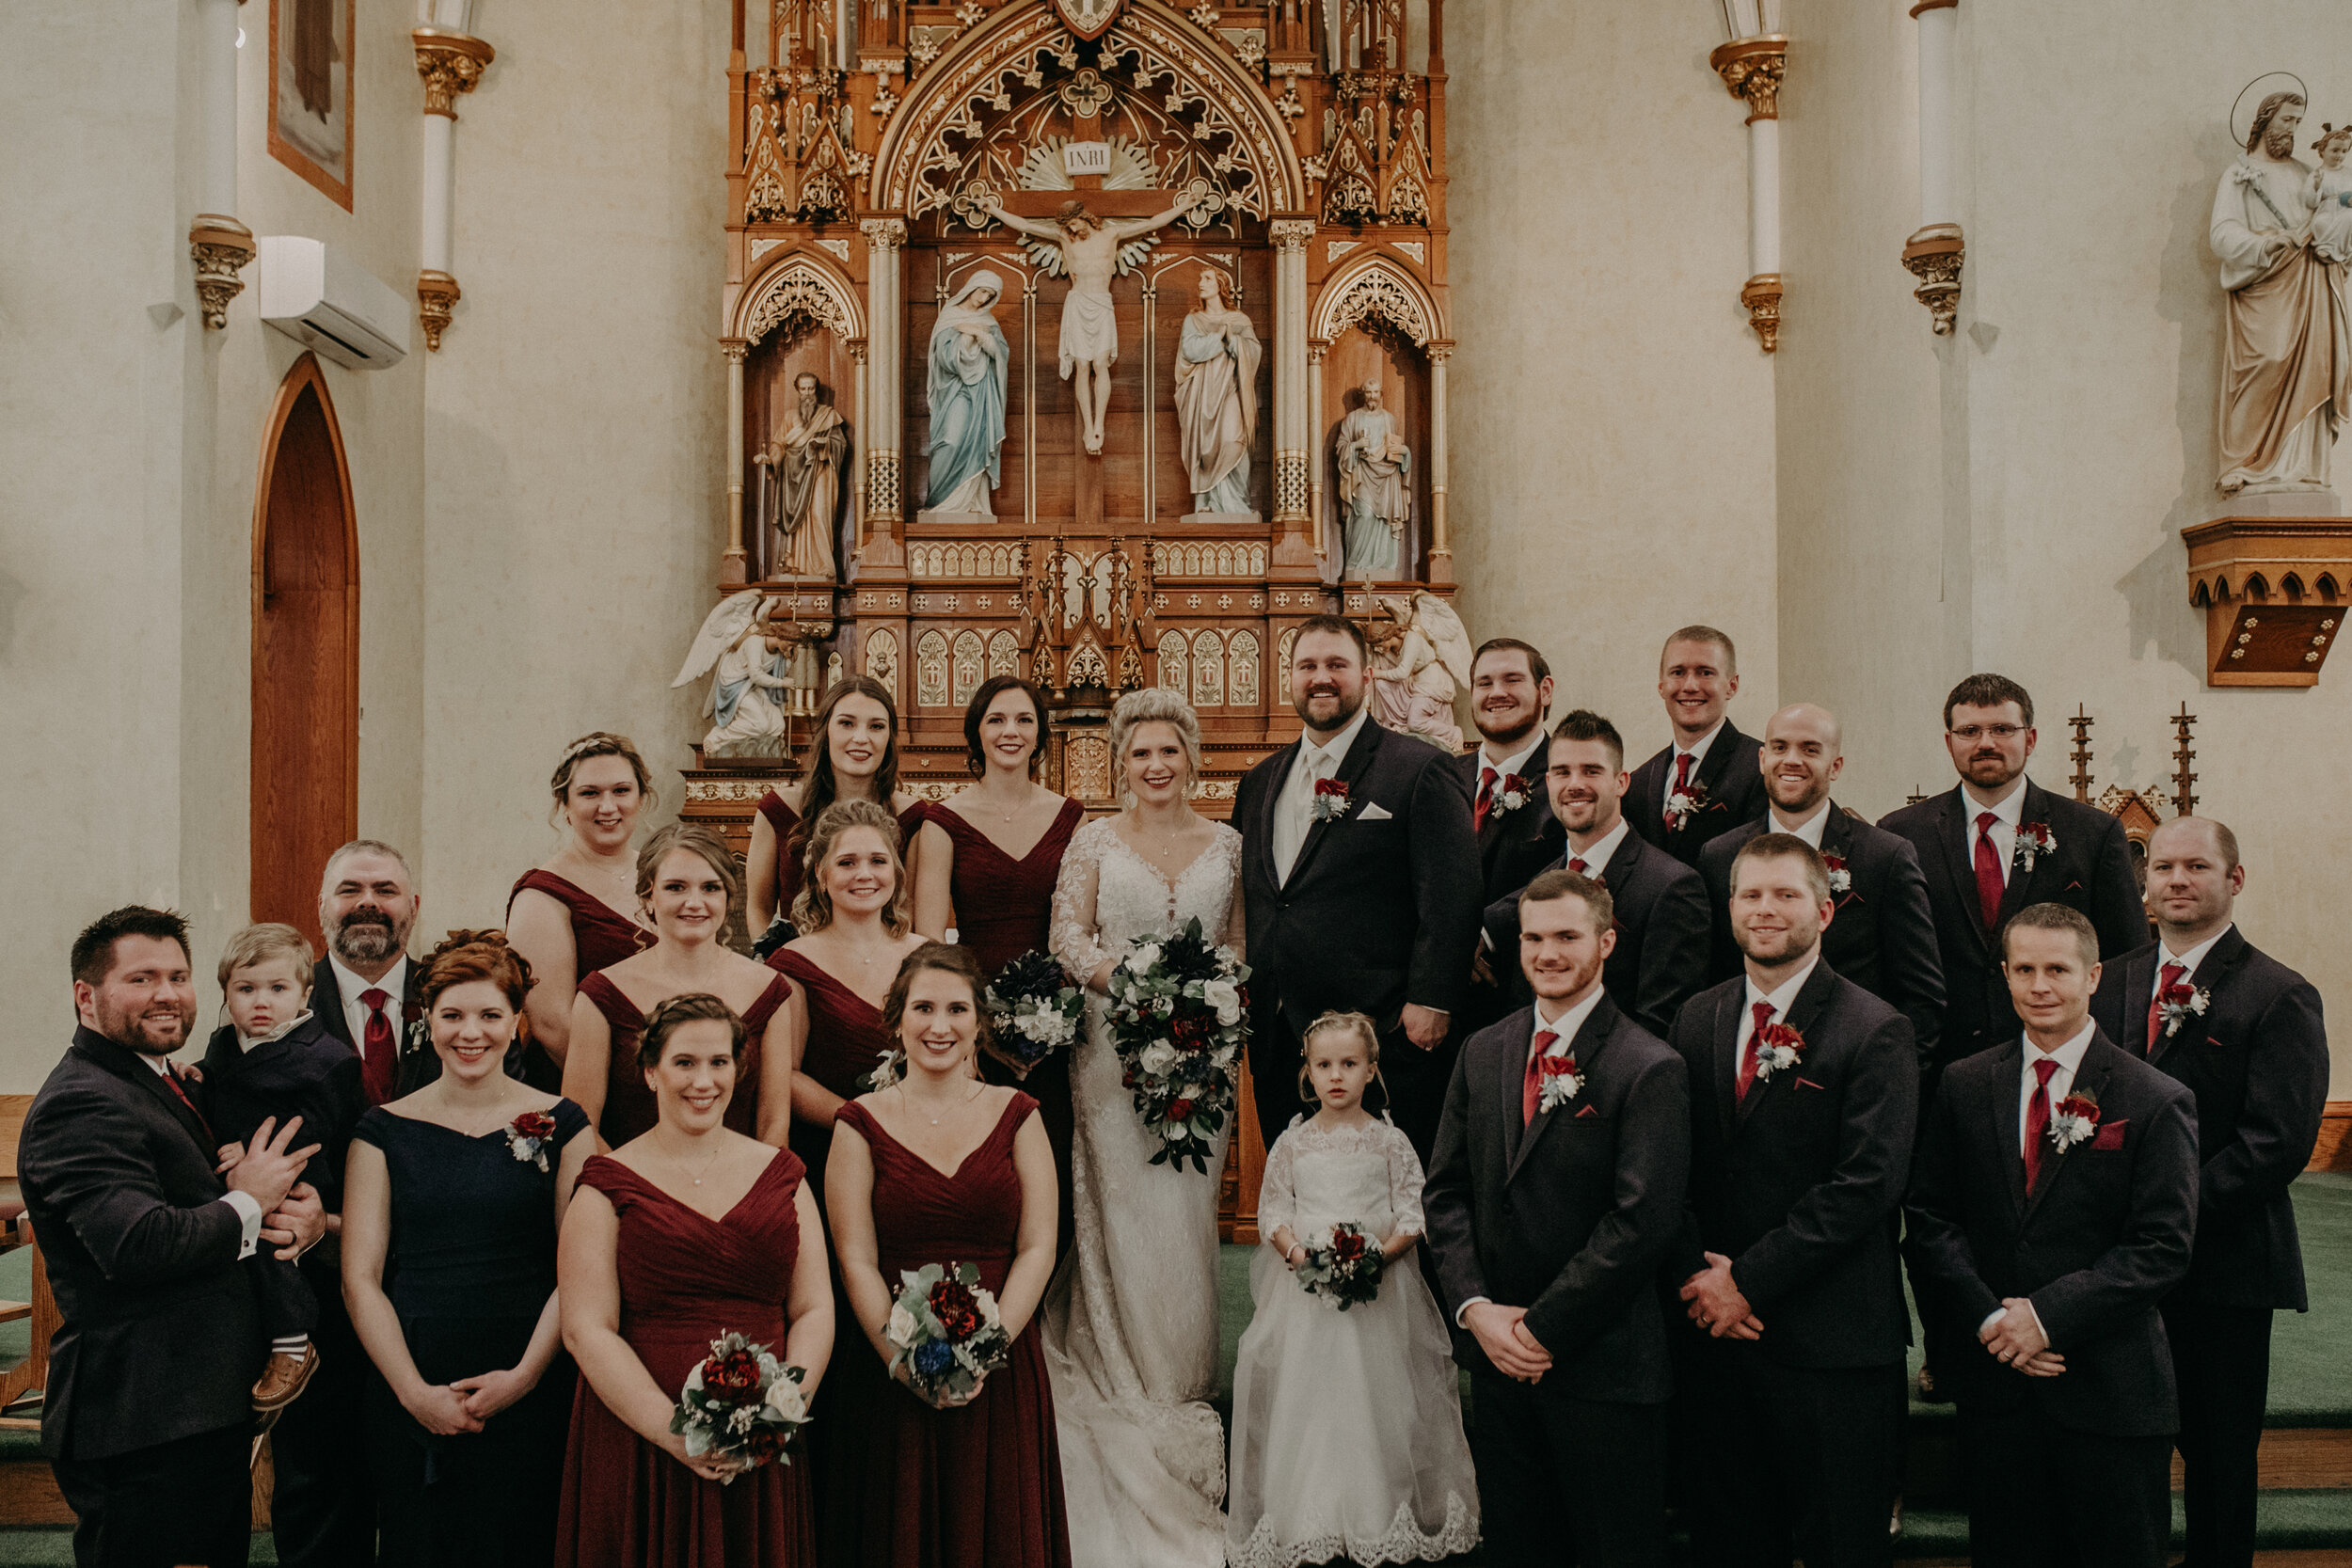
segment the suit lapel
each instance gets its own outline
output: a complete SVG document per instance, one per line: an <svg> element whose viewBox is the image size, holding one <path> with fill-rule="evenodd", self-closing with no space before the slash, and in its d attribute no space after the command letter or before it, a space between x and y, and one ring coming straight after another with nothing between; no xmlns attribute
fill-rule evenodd
<svg viewBox="0 0 2352 1568"><path fill-rule="evenodd" d="M2031 870L2021 875L2015 869L2015 852L2012 847L2011 867L2000 906L2000 921L2005 922L2028 904L2046 900L2037 889L2056 880L2058 874L2055 854L2036 854ZM2048 821L2047 796L2027 780L2021 802L2019 825L2021 838L2026 825Z"/></svg>
<svg viewBox="0 0 2352 1568"><path fill-rule="evenodd" d="M1694 781L1704 792L1704 798L1711 803L1717 795L1717 788L1729 768L1736 752L1747 739L1738 731L1735 724L1726 718L1693 773Z"/></svg>
<svg viewBox="0 0 2352 1568"><path fill-rule="evenodd" d="M2217 998L2242 963L2250 946L2233 926L2210 948L2185 982L2193 988L2204 989ZM2212 1014L2210 1004L2206 1014L2190 1013L2183 1019L2177 1032L2156 1041L2148 1058L2158 1063L2174 1052L2201 1044L2208 1037ZM2152 997L2156 965L2161 957L2161 945L2149 951L2148 968L2142 973L2136 995L2144 998ZM2145 1030L2146 1007L2140 1009L2139 1028Z"/></svg>
<svg viewBox="0 0 2352 1568"><path fill-rule="evenodd" d="M1570 1053L1581 1073L1588 1077L1613 1032L1619 1015L1605 992L1579 1029L1570 1044ZM1518 1139L1506 1174L1506 1183L1514 1178L1551 1121L1560 1115L1574 1116L1583 1107L1573 1098L1562 1107L1550 1111L1539 1110ZM1522 1103L1525 1061L1520 1064Z"/></svg>
<svg viewBox="0 0 2352 1568"><path fill-rule="evenodd" d="M330 961L322 958L315 966L310 1006L324 1026L340 1040L356 1051L358 1044L351 1037L341 992ZM410 985L413 990L418 967L412 963L409 968Z"/></svg>
<svg viewBox="0 0 2352 1568"><path fill-rule="evenodd" d="M1533 1008L1523 1008L1507 1021L1515 1024L1516 1032L1506 1037L1518 1040L1518 1049L1498 1048L1494 1065L1494 1080L1504 1124L1503 1148L1506 1176L1515 1169L1525 1136L1519 1112L1523 1103L1526 1053L1532 1045Z"/></svg>
<svg viewBox="0 0 2352 1568"><path fill-rule="evenodd" d="M1942 799L1938 836L1942 840L1947 872L1951 880L1953 894L1966 916L1963 924L1973 933L1982 952L1989 956L1992 946L1983 923L1973 864L1974 830L1963 786L1958 785Z"/></svg>
<svg viewBox="0 0 2352 1568"><path fill-rule="evenodd" d="M77 1044L94 1061L138 1085L139 1091L152 1097L188 1134L197 1148L209 1157L217 1147L210 1128L191 1105L164 1082L140 1053L92 1031L77 1030Z"/></svg>
<svg viewBox="0 0 2352 1568"><path fill-rule="evenodd" d="M1345 809L1341 816L1311 823L1297 858L1286 886L1299 882L1308 872L1318 848L1335 823L1359 814L1366 803L1359 799L1356 787L1371 764L1382 741L1383 730L1376 721L1367 718L1343 760L1335 778L1348 786Z"/></svg>
<svg viewBox="0 0 2352 1568"><path fill-rule="evenodd" d="M1284 869L1274 864L1275 828L1289 776L1296 763L1302 742L1295 740L1274 755L1279 764L1269 771L1269 784L1259 809L1258 832L1251 835L1264 883L1269 889L1279 890L1284 884Z"/></svg>
<svg viewBox="0 0 2352 1568"><path fill-rule="evenodd" d="M1745 993L1744 986L1728 987L1719 1006L1714 1027L1712 1071L1715 1102L1721 1135L1727 1146L1736 1132L1737 1085L1739 1067L1739 1037Z"/></svg>
<svg viewBox="0 0 2352 1568"><path fill-rule="evenodd" d="M2045 1149L2038 1181L2027 1195L2020 1220L2021 1227L2029 1223L2040 1206L2043 1203L2082 1145L2078 1143L2064 1150ZM2098 1049L2105 1039L2095 1032L2080 1069L2069 1088L2069 1094L2085 1094L2101 1101L2113 1063Z"/></svg>
<svg viewBox="0 0 2352 1568"><path fill-rule="evenodd" d="M2001 1050L2000 1065L1993 1076L1994 1090L1989 1121L1995 1143L1995 1164L2005 1172L2013 1212L2021 1224L2028 1203L2023 1164L2020 1114L2021 1085L2024 1069L2021 1041L2013 1039Z"/></svg>
<svg viewBox="0 0 2352 1568"><path fill-rule="evenodd" d="M2151 948L2123 961L2118 968L2120 1047L2145 1059L2150 1053L2147 1029L2148 1005L2153 995L2154 974L2161 953L2161 948Z"/></svg>
<svg viewBox="0 0 2352 1568"><path fill-rule="evenodd" d="M1804 1037L1823 1011L1834 990L1836 976L1826 961L1818 959L1785 1017L1777 1019ZM1804 1067L1802 1059L1795 1067L1771 1074L1752 1085L1746 1100L1737 1103L1736 1119L1742 1130L1760 1104L1777 1090L1781 1093L1794 1092L1792 1088L1783 1087L1783 1079L1796 1076ZM1735 1086L1738 1018L1734 1013Z"/></svg>

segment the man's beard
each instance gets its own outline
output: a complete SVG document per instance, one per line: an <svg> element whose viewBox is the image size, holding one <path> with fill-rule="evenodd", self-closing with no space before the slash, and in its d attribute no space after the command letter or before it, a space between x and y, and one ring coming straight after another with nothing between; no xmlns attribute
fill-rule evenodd
<svg viewBox="0 0 2352 1568"><path fill-rule="evenodd" d="M152 1008L142 1008L139 1012L115 1011L102 1007L99 1012L99 1032L107 1038L147 1055L167 1055L187 1042L193 1025L195 1011L193 1004L176 1012L180 1026L177 1034L167 1037L156 1027L162 1021L150 1018Z"/></svg>
<svg viewBox="0 0 2352 1568"><path fill-rule="evenodd" d="M2265 151L2273 158L2283 159L2291 157L2295 148L2294 132L2272 129L2265 132L2263 144Z"/></svg>
<svg viewBox="0 0 2352 1568"><path fill-rule="evenodd" d="M1368 688L1359 688L1352 700L1344 690L1334 690L1327 694L1339 705L1339 710L1327 728L1336 730L1348 724L1362 708ZM1307 697L1294 700L1294 707L1303 721L1311 725L1315 722L1310 716L1310 707L1317 693L1311 693Z"/></svg>
<svg viewBox="0 0 2352 1568"><path fill-rule="evenodd" d="M1525 721L1508 730L1491 727L1487 715L1483 709L1474 712L1473 721L1483 738L1501 744L1511 744L1524 739L1533 733L1541 721L1541 717L1533 707L1525 710Z"/></svg>
<svg viewBox="0 0 2352 1568"><path fill-rule="evenodd" d="M360 906L327 931L330 948L349 964L371 965L387 960L405 947L406 932L396 927L388 914L373 906Z"/></svg>
<svg viewBox="0 0 2352 1568"><path fill-rule="evenodd" d="M814 395L802 397L798 406L799 420L804 425L812 419L818 405L818 402Z"/></svg>

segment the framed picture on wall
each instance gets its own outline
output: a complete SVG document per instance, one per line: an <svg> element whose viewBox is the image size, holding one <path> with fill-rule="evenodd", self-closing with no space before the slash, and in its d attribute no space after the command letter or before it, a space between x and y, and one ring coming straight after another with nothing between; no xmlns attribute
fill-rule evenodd
<svg viewBox="0 0 2352 1568"><path fill-rule="evenodd" d="M352 209L352 92L356 0L268 0L270 77L268 143L273 155L346 210Z"/></svg>

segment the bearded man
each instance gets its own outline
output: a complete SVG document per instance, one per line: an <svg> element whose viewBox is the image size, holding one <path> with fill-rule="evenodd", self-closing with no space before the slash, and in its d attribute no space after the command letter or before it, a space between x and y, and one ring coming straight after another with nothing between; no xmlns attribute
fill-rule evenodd
<svg viewBox="0 0 2352 1568"><path fill-rule="evenodd" d="M438 1060L422 1037L422 1000L415 992L421 975L405 950L421 903L406 860L395 847L362 838L343 845L331 854L323 872L318 920L328 952L315 966L310 1006L327 1028L360 1054L364 1091L370 1105L379 1105L437 1076Z"/></svg>
<svg viewBox="0 0 2352 1568"><path fill-rule="evenodd" d="M834 536L848 430L837 409L821 399L821 385L814 373L803 372L794 377L796 403L792 424L753 459L760 469L759 512L764 531L772 526L777 535L767 574L771 578L833 580L836 578Z"/></svg>

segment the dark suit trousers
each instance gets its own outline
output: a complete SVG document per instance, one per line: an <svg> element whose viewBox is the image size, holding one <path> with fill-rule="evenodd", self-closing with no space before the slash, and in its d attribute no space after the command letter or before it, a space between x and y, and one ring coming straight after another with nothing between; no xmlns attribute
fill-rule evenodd
<svg viewBox="0 0 2352 1568"><path fill-rule="evenodd" d="M278 1560L288 1568L367 1568L375 1561L375 1510L367 1460L363 1402L369 1364L338 1291L332 1290L333 1266L315 1266L306 1258L303 1271L319 1296L319 1322L311 1336L321 1360L307 1389L283 1414L270 1435L276 1480L271 1509Z"/></svg>
<svg viewBox="0 0 2352 1568"><path fill-rule="evenodd" d="M60 1491L77 1517L72 1540L77 1568L245 1568L250 1548L249 1428L242 1424L97 1460L60 1459L53 1466Z"/></svg>
<svg viewBox="0 0 2352 1568"><path fill-rule="evenodd" d="M1666 1560L1664 1475L1666 1408L1562 1398L1487 1371L1473 1372L1471 1446L1480 1492L1484 1560L1489 1568L1550 1568L1570 1559L1581 1568L1656 1568Z"/></svg>
<svg viewBox="0 0 2352 1568"><path fill-rule="evenodd" d="M2273 1319L2271 1307L2205 1304L2175 1296L2161 1307L2179 1391L2181 1430L2176 1441L2183 1458L2187 1551L2185 1561L2191 1568L2250 1568L2255 1547L2258 1451L2264 1429Z"/></svg>
<svg viewBox="0 0 2352 1568"><path fill-rule="evenodd" d="M1963 1450L1966 1457L1972 1561L1979 1568L2160 1568L2167 1562L2169 1530L2169 1437L2120 1437L2062 1428L2032 1410L1980 1414L1962 1404Z"/></svg>
<svg viewBox="0 0 2352 1568"><path fill-rule="evenodd" d="M1889 1517L1899 1484L1899 1446L1905 1409L1902 1365L1857 1369L1803 1369L1773 1362L1751 1344L1708 1339L1683 1361L1696 1373L1684 1411L1686 1450L1695 1468L1684 1500L1692 1512L1692 1561L1730 1568L1787 1568L1794 1556L1810 1568L1881 1568L1892 1560Z"/></svg>

